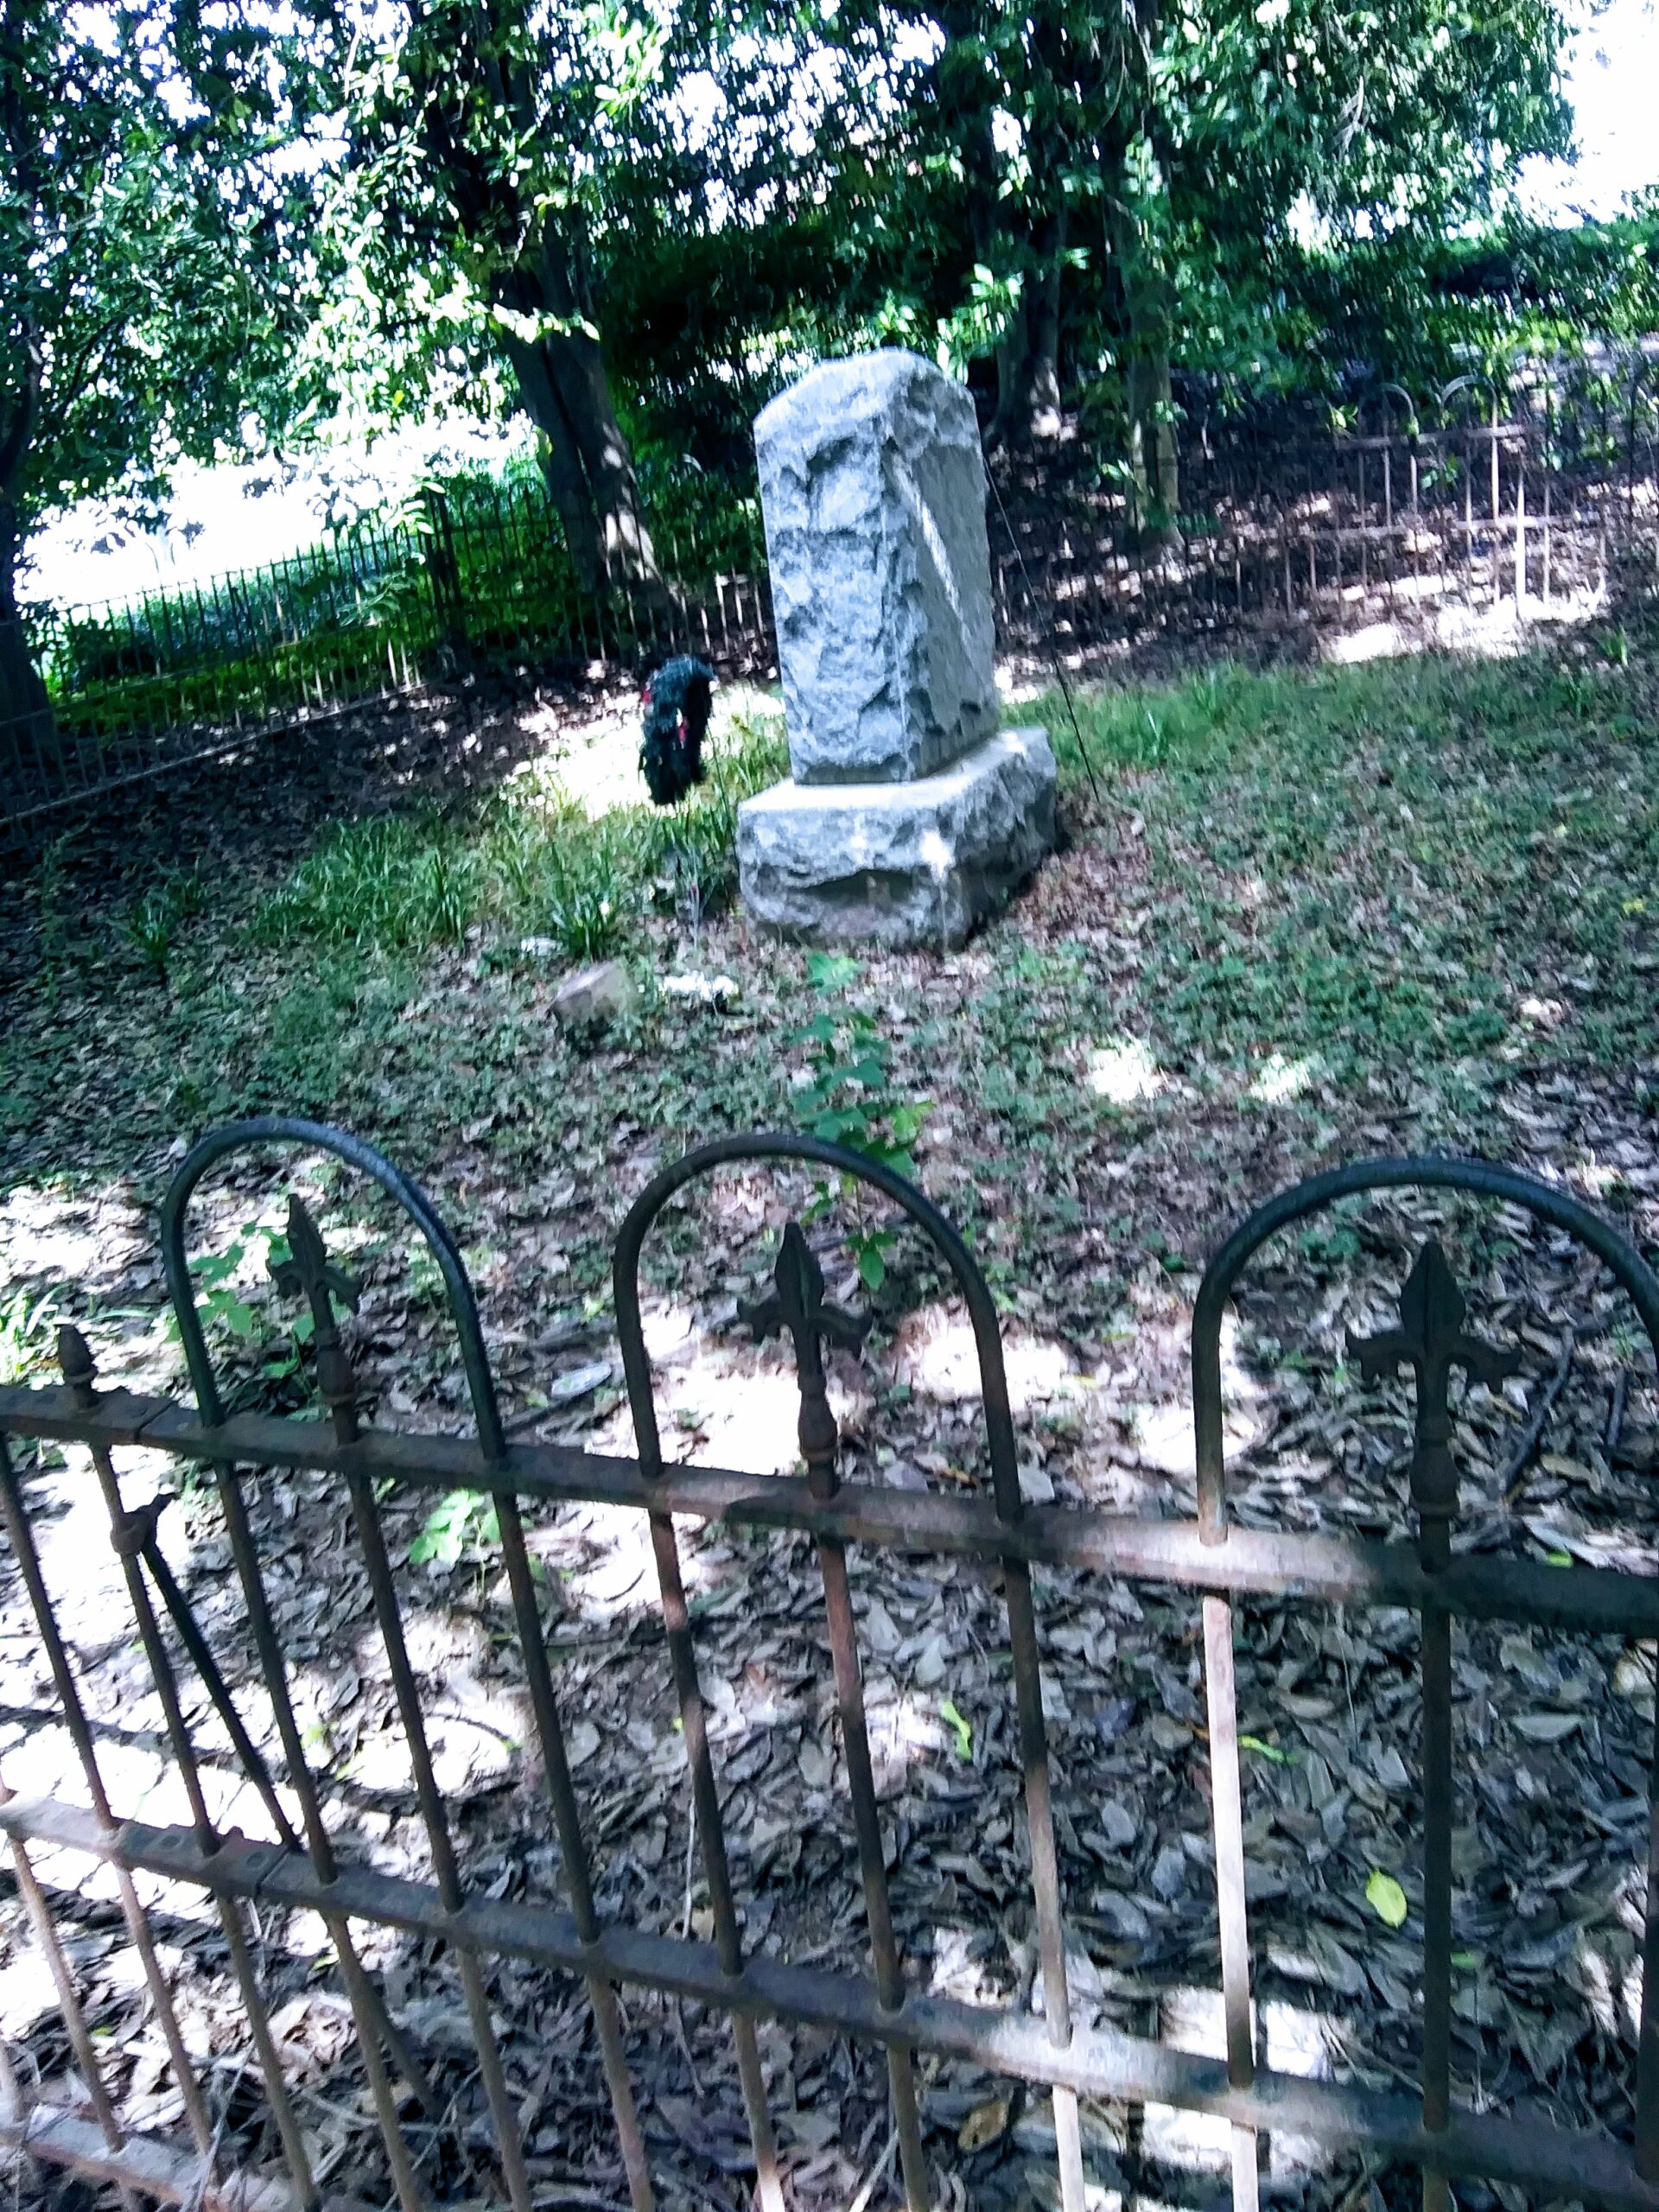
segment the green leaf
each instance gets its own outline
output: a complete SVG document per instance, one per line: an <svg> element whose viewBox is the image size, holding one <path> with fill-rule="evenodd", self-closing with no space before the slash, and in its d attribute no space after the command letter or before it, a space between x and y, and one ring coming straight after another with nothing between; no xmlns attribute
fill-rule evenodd
<svg viewBox="0 0 1659 2212"><path fill-rule="evenodd" d="M972 1727L951 1700L946 1699L940 1703L940 1715L954 1732L956 1739L955 1747L958 1757L965 1762L972 1759Z"/></svg>
<svg viewBox="0 0 1659 2212"><path fill-rule="evenodd" d="M1395 1878L1379 1869L1373 1869L1366 1886L1366 1900L1387 1926L1394 1929L1403 1926L1408 1917L1408 1904L1403 1889Z"/></svg>
<svg viewBox="0 0 1659 2212"><path fill-rule="evenodd" d="M807 957L807 974L810 985L815 989L823 990L842 988L852 982L858 975L858 963L849 956L815 952Z"/></svg>
<svg viewBox="0 0 1659 2212"><path fill-rule="evenodd" d="M1294 1763L1294 1754L1251 1734L1244 1733L1238 1737L1239 1747L1249 1750L1277 1764L1290 1764Z"/></svg>
<svg viewBox="0 0 1659 2212"><path fill-rule="evenodd" d="M907 1150L919 1133L930 1109L930 1102L921 1101L895 1106L889 1117L889 1128L892 1144L899 1151Z"/></svg>
<svg viewBox="0 0 1659 2212"><path fill-rule="evenodd" d="M871 1242L862 1245L857 1254L857 1273L865 1287L873 1294L880 1290L886 1276L886 1263L877 1243Z"/></svg>

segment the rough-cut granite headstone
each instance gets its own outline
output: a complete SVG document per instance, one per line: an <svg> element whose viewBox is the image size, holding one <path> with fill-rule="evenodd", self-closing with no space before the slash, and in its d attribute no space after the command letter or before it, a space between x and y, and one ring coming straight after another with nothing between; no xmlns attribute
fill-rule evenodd
<svg viewBox="0 0 1659 2212"><path fill-rule="evenodd" d="M755 436L791 756L799 785L904 780L927 774L989 736L997 727L984 470L974 407L968 391L917 355L888 350L820 365L757 417Z"/></svg>
<svg viewBox="0 0 1659 2212"><path fill-rule="evenodd" d="M913 354L887 352L821 365L762 412L756 435L793 778L741 805L737 826L740 882L746 906L764 923L810 940L954 946L1028 874L1053 842L1055 763L1042 730L997 731L983 469L973 406L967 391Z"/></svg>

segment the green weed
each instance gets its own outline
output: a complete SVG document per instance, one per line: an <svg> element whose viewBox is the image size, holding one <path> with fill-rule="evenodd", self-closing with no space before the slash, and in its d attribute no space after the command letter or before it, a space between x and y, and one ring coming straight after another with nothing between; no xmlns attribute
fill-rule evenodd
<svg viewBox="0 0 1659 2212"><path fill-rule="evenodd" d="M149 889L130 911L124 924L125 939L157 982L165 982L181 923L200 914L206 907L206 893L200 878L193 870L173 870Z"/></svg>
<svg viewBox="0 0 1659 2212"><path fill-rule="evenodd" d="M892 1049L867 1009L832 998L857 981L858 963L844 956L813 952L807 961L809 985L825 1001L810 1021L788 1041L806 1047L805 1081L794 1094L796 1109L804 1128L820 1139L849 1146L907 1178L916 1174L912 1148L930 1109L926 1100L899 1098L892 1087ZM885 1281L887 1256L896 1240L894 1231L869 1225L861 1212L866 1187L854 1177L841 1178L842 1198L855 1206L855 1224L849 1239L860 1277L872 1293ZM820 1218L834 1202L828 1183L820 1185L808 1216Z"/></svg>
<svg viewBox="0 0 1659 2212"><path fill-rule="evenodd" d="M501 1541L495 1503L486 1494L462 1489L447 1494L428 1516L421 1530L409 1546L408 1557L412 1565L432 1563L452 1569L468 1548L494 1547Z"/></svg>
<svg viewBox="0 0 1659 2212"><path fill-rule="evenodd" d="M266 943L311 942L391 952L465 944L472 933L546 937L570 960L589 960L618 949L649 902L662 893L692 906L695 921L728 898L735 886L735 823L740 801L776 778L784 761L779 729L773 717L738 715L709 747L707 780L679 807L664 813L643 804L620 808L593 822L558 791L507 791L468 810L414 809L406 814L335 825L257 913L255 937Z"/></svg>
<svg viewBox="0 0 1659 2212"><path fill-rule="evenodd" d="M19 1285L0 1297L0 1386L21 1385L54 1368L57 1326L62 1317L51 1293L33 1293Z"/></svg>

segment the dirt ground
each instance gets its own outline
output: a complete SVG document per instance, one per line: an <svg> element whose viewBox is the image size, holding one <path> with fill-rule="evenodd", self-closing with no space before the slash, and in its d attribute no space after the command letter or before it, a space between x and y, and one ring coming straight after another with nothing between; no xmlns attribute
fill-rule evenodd
<svg viewBox="0 0 1659 2212"><path fill-rule="evenodd" d="M1100 991L1135 968L1168 879L1131 791L1098 809L1073 794L1069 842L1005 920L959 954L865 959L857 991L892 1041L893 1093L930 1096L916 1164L928 1193L969 1232L1001 1304L1026 1494L1116 1512L1185 1515L1194 1505L1187 1336L1199 1263L1251 1203L1332 1160L1457 1141L1467 1129L1412 1071L1247 1099L1109 1036L1061 1044L1084 963ZM1232 1507L1245 1524L1405 1539L1410 1384L1363 1382L1348 1338L1388 1329L1424 1240L1446 1246L1478 1332L1520 1352L1513 1378L1458 1395L1459 1548L1656 1572L1652 1371L1634 1321L1596 1265L1514 1211L1433 1195L1368 1200L1276 1243L1253 1270L1224 1339ZM399 1010L382 1078L397 1084L424 1038L451 1082L484 1025L522 1024L518 1084L405 1125L419 1173L461 1235L514 1433L632 1450L603 1283L607 1239L648 1176L694 1135L778 1115L808 1073L800 1048L779 1052L804 980L732 916L652 924L658 969L734 979L733 993L663 1001L650 1028L568 1048L547 1020L552 978L493 979L474 954L437 957ZM1628 2136L1631 2116L1655 1677L1650 1648L1485 1625L1458 1630L1454 2075L1465 2101ZM1250 1600L1236 1617L1258 2044L1270 2065L1386 2087L1415 2079L1421 1955L1419 1625L1404 1611ZM1038 1574L1038 1613L1074 1992L1080 2016L1219 2053L1219 1975L1198 1606L1178 1592L1056 1569ZM831 1363L847 1479L958 1492L988 1479L969 1336L932 1257L900 1236L872 1294L853 1263L873 1224L802 1174L741 1168L673 1214L647 1260L647 1329L670 1454L763 1475L794 1466L795 1386L784 1353L741 1325L788 1218L807 1215L834 1295L874 1314L865 1350ZM852 1575L895 1915L908 1975L931 1991L1030 2006L1036 1961L1002 1590L988 1567L858 1550ZM816 1559L806 1540L686 1523L681 1539L746 1940L792 1959L860 1971L866 1939ZM604 1914L677 1934L709 1925L649 1547L637 1515L575 1505L531 1516L556 1677ZM470 1504L393 1491L381 1508L467 1882L491 1896L559 1898L562 1883L498 1543ZM214 1176L197 1217L217 1348L242 1403L314 1408L308 1360L264 1267L296 1185L365 1290L347 1339L375 1417L400 1426L464 1426L461 1376L434 1280L387 1211L316 1160L264 1154ZM338 1483L252 1473L254 1522L312 1757L344 1848L391 1872L430 1876L391 1680ZM116 836L78 846L73 868L113 895L168 843L226 873L289 865L325 812L395 803L431 779L495 775L548 739L556 710L507 702L461 736L454 707L339 733L294 775L229 763L183 802L147 795ZM0 1232L13 1281L87 1322L107 1380L170 1386L179 1363L162 1313L152 1208L182 1138L93 1156L84 1061L58 1156L16 1144ZM76 1451L22 1456L30 1507L118 1807L152 1820L184 1816L91 1472ZM1518 1068L1474 1129L1484 1150L1604 1205L1643 1246L1659 1240L1659 1147L1635 1071L1580 1064ZM589 2014L575 1985L502 1965L489 1986L541 2208L625 2200ZM696 2007L629 1993L626 2044L664 2202L738 2212L753 2180L728 2032ZM325 2186L378 2203L389 2190L321 1924L262 1910L252 1933ZM793 2202L805 2211L892 2201L895 2182L880 2055L767 2023L760 2044ZM469 2204L500 2196L453 1965L402 1937L365 1929L365 1952L448 2105L410 2129L434 2199ZM924 2105L938 2202L1005 2209L1054 2202L1048 2105L964 2064L926 2063ZM105 1881L42 1853L111 2088L130 2125L175 2127L181 2111ZM165 1546L257 1740L275 1744L215 1497L145 1453L126 1454L129 1504L166 1485ZM155 1887L158 1930L226 2138L270 2157L219 1931L186 1891ZM1099 2106L1084 2114L1097 2211L1224 2202L1227 2131L1165 2109ZM9 1788L80 1798L34 1628L8 1561L0 1636L0 1768ZM1264 2150L1264 2198L1345 2212L1411 2201L1409 2176L1278 2136ZM7 1905L0 2010L25 2072L73 2099L73 2062L16 1903ZM188 1709L224 1817L263 1832L223 1729L193 1681ZM16 1364L39 1375L46 1338L23 1314ZM1459 2205L1526 2202L1472 2184ZM609 747L586 748L601 802ZM1019 1072L1033 1036L1046 1072Z"/></svg>

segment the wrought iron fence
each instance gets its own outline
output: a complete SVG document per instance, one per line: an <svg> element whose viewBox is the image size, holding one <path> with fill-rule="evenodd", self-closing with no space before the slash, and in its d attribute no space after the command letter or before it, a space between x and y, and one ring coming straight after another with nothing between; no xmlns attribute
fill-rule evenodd
<svg viewBox="0 0 1659 2212"><path fill-rule="evenodd" d="M1257 626L1310 623L1334 630L1391 623L1407 638L1454 644L1481 634L1469 616L1506 617L1516 626L1586 613L1621 600L1653 601L1659 579L1659 396L1640 379L1624 397L1594 406L1540 392L1533 412L1427 427L1400 410L1380 412L1375 427L1332 435L1255 439L1224 426L1184 442L1179 512L1148 525L1133 486L1113 474L1056 494L1033 486L1010 492L1001 544L993 538L1004 635L1037 640L1046 629L1070 655L1160 634L1195 640Z"/></svg>
<svg viewBox="0 0 1659 2212"><path fill-rule="evenodd" d="M533 666L539 675L619 673L678 651L695 651L735 667L769 653L769 614L758 518L741 508L718 520L656 527L661 577L646 588L616 568L599 590L583 586L569 561L551 504L535 488L473 486L430 493L394 517L366 520L292 559L138 597L26 612L22 647L45 678L47 703L0 728L0 829L309 724L464 672Z"/></svg>
<svg viewBox="0 0 1659 2212"><path fill-rule="evenodd" d="M923 2061L948 2053L1050 2094L1063 2212L1084 2212L1080 2097L1211 2114L1231 2128L1233 2202L1255 2206L1262 2142L1273 2130L1421 2168L1425 2206L1447 2208L1452 2177L1484 2177L1554 2199L1649 2212L1659 2206L1659 1820L1651 1825L1632 2140L1558 2126L1535 2111L1474 2109L1451 2081L1452 1834L1460 1794L1448 1652L1453 1621L1503 1621L1644 1638L1659 1637L1659 1581L1634 1573L1454 1550L1459 1482L1447 1391L1452 1369L1493 1382L1516 1358L1471 1328L1439 1243L1426 1243L1400 1294L1400 1324L1354 1346L1367 1373L1408 1370L1415 1386L1412 1544L1242 1525L1230 1509L1223 1427L1223 1322L1248 1264L1278 1234L1360 1192L1467 1192L1516 1210L1599 1262L1659 1348L1659 1278L1603 1219L1559 1190L1478 1161L1369 1160L1300 1183L1249 1216L1216 1253L1198 1293L1191 1344L1197 1441L1197 1515L1154 1520L1023 1498L998 1316L983 1274L960 1235L912 1185L866 1157L803 1136L716 1140L658 1174L628 1212L614 1246L614 1310L637 1448L626 1459L509 1440L466 1267L429 1198L378 1154L342 1133L274 1118L225 1128L200 1142L180 1168L162 1213L162 1255L195 1405L98 1386L84 1339L62 1332L60 1386L0 1389L0 1511L82 1778L82 1802L7 1793L0 1811L18 1891L54 1977L79 2094L32 2094L18 2054L0 2065L0 2139L139 2196L192 2206L308 2207L321 2198L260 1972L256 1912L304 1910L321 1916L340 1974L390 2181L406 2212L427 2202L431 2142L465 2128L388 2005L372 1947L397 1929L454 1961L499 2179L467 2183L531 2212L519 2093L505 2068L489 1979L503 1961L579 1979L588 1994L633 2212L650 2212L654 2184L618 2012L624 1993L643 1988L700 2002L728 2018L760 2202L778 2212L785 2187L758 2037L766 2022L829 2031L885 2053L901 2187L911 2212L942 2200L924 2137ZM1233 1609L1262 1592L1310 1607L1410 1607L1421 1618L1422 1954L1417 2086L1304 2079L1262 2064L1255 2040ZM794 1221L783 1230L771 1294L744 1317L792 1347L804 1477L760 1478L665 1459L640 1304L641 1255L681 1198L721 1169L770 1166L854 1182L905 1217L966 1310L976 1354L991 1488L982 1496L842 1482L825 1347L858 1347L865 1325L827 1300L818 1259ZM1035 1573L1057 1567L1191 1594L1200 1615L1225 2056L1212 2058L1077 2018L1040 1669ZM1043 2009L994 2005L924 1989L907 1974L895 1929L851 1592L849 1548L979 1560L1001 1584ZM816 1553L870 1963L861 1974L789 1959L746 1940L677 1523L682 1516L810 1536ZM324 1421L235 1411L209 1348L185 1242L193 1196L209 1169L272 1143L329 1154L378 1185L419 1232L441 1277L471 1403L471 1437L417 1435L367 1424L338 1312L356 1293L297 1198L275 1287L306 1318ZM667 1936L600 1912L587 1808L573 1777L524 1516L582 1500L645 1516L709 1902L706 1928ZM435 1767L385 1515L408 1489L463 1484L489 1495L498 1517L502 1560L566 1892L562 1908L481 1889L471 1875ZM250 1471L318 1471L340 1485L411 1768L430 1876L391 1875L340 1840L311 1760L246 1496ZM42 1561L38 1525L6 1436L87 1447L188 1817L168 1824L111 1790ZM65 1855L110 1870L181 2102L184 2139L133 2129L107 2084L61 1929ZM150 1925L156 1904L192 1891L212 1899L263 2088L231 2133L205 2090ZM168 1566L156 1530L165 1497L130 1509L117 1459L137 1446L207 1471L216 1489L242 1605L207 1629ZM205 1784L199 1728L210 1708L265 1810L269 1838L251 1841L217 1815ZM283 1750L280 1782L245 1715L256 1695ZM227 1636L249 1685L239 1701L227 1682Z"/></svg>
<svg viewBox="0 0 1659 2212"><path fill-rule="evenodd" d="M1538 390L1521 413L1424 423L1402 407L1330 437L1203 423L1183 434L1179 512L1152 518L1123 469L1081 472L1074 453L995 467L990 533L996 619L1004 651L1041 664L1057 650L1076 665L1128 644L1243 640L1264 627L1390 625L1404 637L1459 643L1494 614L1521 626L1659 594L1659 386L1645 354L1623 378ZM27 647L48 677L51 704L0 728L0 830L473 666L614 675L679 649L698 651L728 669L775 666L763 537L755 505L655 531L664 588L645 592L618 574L598 593L580 586L540 490L469 486L359 526L302 556L184 590L29 615Z"/></svg>

